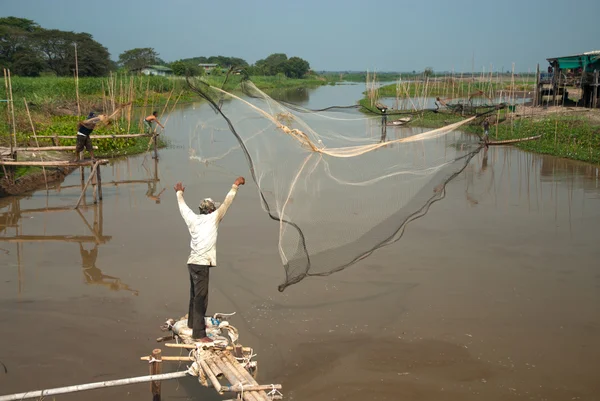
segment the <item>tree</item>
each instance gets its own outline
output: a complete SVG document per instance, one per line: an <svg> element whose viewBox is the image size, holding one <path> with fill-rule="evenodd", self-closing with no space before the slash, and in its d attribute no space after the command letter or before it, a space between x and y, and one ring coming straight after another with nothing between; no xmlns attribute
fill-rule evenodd
<svg viewBox="0 0 600 401"><path fill-rule="evenodd" d="M45 30L43 29L36 32L32 35L32 49L40 54L41 58L45 61L47 68L55 72L57 76L71 76L75 71L75 44L77 47L77 63L80 76L102 76L107 74L110 69L110 55L107 49L99 43L95 41L91 35L87 33L78 33L55 30Z"/></svg>
<svg viewBox="0 0 600 401"><path fill-rule="evenodd" d="M310 67L309 63L301 58L297 57L292 57L285 61L282 65L283 71L287 77L292 78L301 78L309 71Z"/></svg>
<svg viewBox="0 0 600 401"><path fill-rule="evenodd" d="M256 66L262 75L267 75L272 76L278 73L284 73L284 64L287 60L287 55L282 53L276 53L269 55L265 60L259 60L256 62Z"/></svg>
<svg viewBox="0 0 600 401"><path fill-rule="evenodd" d="M13 64L18 53L28 50L30 46L30 39L31 33L41 28L34 21L26 19L13 17L0 18L0 64L14 70Z"/></svg>
<svg viewBox="0 0 600 401"><path fill-rule="evenodd" d="M172 69L174 74L178 76L187 76L185 75L194 76L198 76L203 75L203 71L196 63L192 63L181 60L179 60L170 64L170 68Z"/></svg>
<svg viewBox="0 0 600 401"><path fill-rule="evenodd" d="M11 69L13 73L20 76L35 77L39 76L42 71L47 67L43 59L39 57L37 53L28 49L26 49L16 53L14 57Z"/></svg>
<svg viewBox="0 0 600 401"><path fill-rule="evenodd" d="M126 68L130 71L137 71L148 65L153 65L158 63L158 53L152 48L135 48L124 52L119 55L119 64Z"/></svg>
<svg viewBox="0 0 600 401"><path fill-rule="evenodd" d="M427 67L424 69L424 73L423 73L425 77L430 77L434 75L434 71L432 67Z"/></svg>

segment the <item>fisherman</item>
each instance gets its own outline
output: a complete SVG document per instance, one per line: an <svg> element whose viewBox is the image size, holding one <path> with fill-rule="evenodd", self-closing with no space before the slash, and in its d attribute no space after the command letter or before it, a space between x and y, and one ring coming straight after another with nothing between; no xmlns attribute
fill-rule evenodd
<svg viewBox="0 0 600 401"><path fill-rule="evenodd" d="M487 117L483 122L484 134L484 140L486 144L486 146L489 141L489 121Z"/></svg>
<svg viewBox="0 0 600 401"><path fill-rule="evenodd" d="M106 119L105 115L96 116L94 112L90 112L86 120L78 123L77 130L78 130L77 135L75 163L80 160L80 154L85 148L90 154L92 161L94 160L93 148L90 136L97 124L101 121Z"/></svg>
<svg viewBox="0 0 600 401"><path fill-rule="evenodd" d="M154 111L151 115L146 117L144 120L145 133L150 134L154 133L153 126L152 128L152 123L155 122L163 129L164 129L164 127L160 122L157 117L158 113L157 111Z"/></svg>
<svg viewBox="0 0 600 401"><path fill-rule="evenodd" d="M209 269L216 266L216 247L218 226L235 197L239 186L245 184L245 178L238 177L221 205L209 198L203 199L199 206L200 215L193 212L187 205L183 196L185 189L180 181L174 186L181 215L186 223L191 237L191 252L187 262L190 280L190 294L188 320L188 327L192 329L192 337L196 342L207 343L214 342L207 336L205 318L208 302Z"/></svg>

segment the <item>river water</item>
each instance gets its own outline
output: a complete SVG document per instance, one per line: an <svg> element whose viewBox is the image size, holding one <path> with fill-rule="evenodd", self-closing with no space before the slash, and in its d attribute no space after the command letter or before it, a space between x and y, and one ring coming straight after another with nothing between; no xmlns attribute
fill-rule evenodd
<svg viewBox="0 0 600 401"><path fill-rule="evenodd" d="M211 271L209 312L237 312L230 322L240 330L242 344L254 347L259 363L259 383L282 383L287 400L597 400L600 356L600 251L596 241L600 218L600 179L597 167L499 146L477 153L467 168L447 186L447 198L433 205L426 216L410 224L401 241L380 250L350 268L328 277L306 279L281 293L276 290L285 277L277 251L278 226L263 213L254 183L242 187L219 231L219 266ZM103 169L103 202L94 207L89 196L80 212L65 207L76 204L80 175L76 172L67 177L60 190L41 190L22 198L0 199L0 394L142 375L149 369L138 357L150 354L165 319L185 315L188 296L188 233L178 211L173 186L178 180L187 185L185 196L190 204L204 197L222 198L237 175L249 175L244 162L224 168L188 160L189 132L197 120L192 117L202 105L188 105L171 114L165 133L172 145L161 151L157 164L148 154L117 161ZM337 85L288 93L285 98L311 108L353 104L361 95L365 85ZM137 385L56 397L64 400L150 399L149 385ZM163 383L163 399L217 400L221 398L191 379ZM177 363L164 364L163 371L177 370ZM109 182L125 180L135 181L116 185ZM388 134L402 128L388 127Z"/></svg>

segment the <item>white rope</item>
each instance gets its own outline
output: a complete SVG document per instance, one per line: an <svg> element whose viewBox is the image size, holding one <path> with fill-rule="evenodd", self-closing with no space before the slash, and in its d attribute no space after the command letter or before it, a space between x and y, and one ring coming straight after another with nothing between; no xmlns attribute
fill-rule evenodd
<svg viewBox="0 0 600 401"><path fill-rule="evenodd" d="M213 315L213 319L214 317L216 320L216 316L220 315L221 316L228 317L232 316L236 314L236 312L232 312L234 313L216 313Z"/></svg>
<svg viewBox="0 0 600 401"><path fill-rule="evenodd" d="M154 357L150 357L149 361L149 365L150 364L154 362L162 362L162 360L155 359Z"/></svg>
<svg viewBox="0 0 600 401"><path fill-rule="evenodd" d="M267 392L267 396L272 398L274 396L283 396L283 394L279 391L276 389L274 384L271 384L272 389L268 394Z"/></svg>

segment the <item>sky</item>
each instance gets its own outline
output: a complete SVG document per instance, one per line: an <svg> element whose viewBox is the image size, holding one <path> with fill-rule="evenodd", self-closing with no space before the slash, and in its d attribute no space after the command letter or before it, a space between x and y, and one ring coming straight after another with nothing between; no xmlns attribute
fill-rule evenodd
<svg viewBox="0 0 600 401"><path fill-rule="evenodd" d="M505 0L493 2L488 0L395 0L384 2L361 0L208 0L0 0L0 17L13 16L32 19L45 28L89 33L109 50L112 59L117 60L120 53L133 48L153 47L165 61L200 56L220 55L243 58L251 64L273 53L282 53L307 59L313 70L346 71L420 71L429 66L436 71L455 71L459 72L511 70L514 62L516 72L534 71L538 62L543 70L547 67L546 58L573 54L600 49L600 25L597 20L600 10L600 0Z"/></svg>

